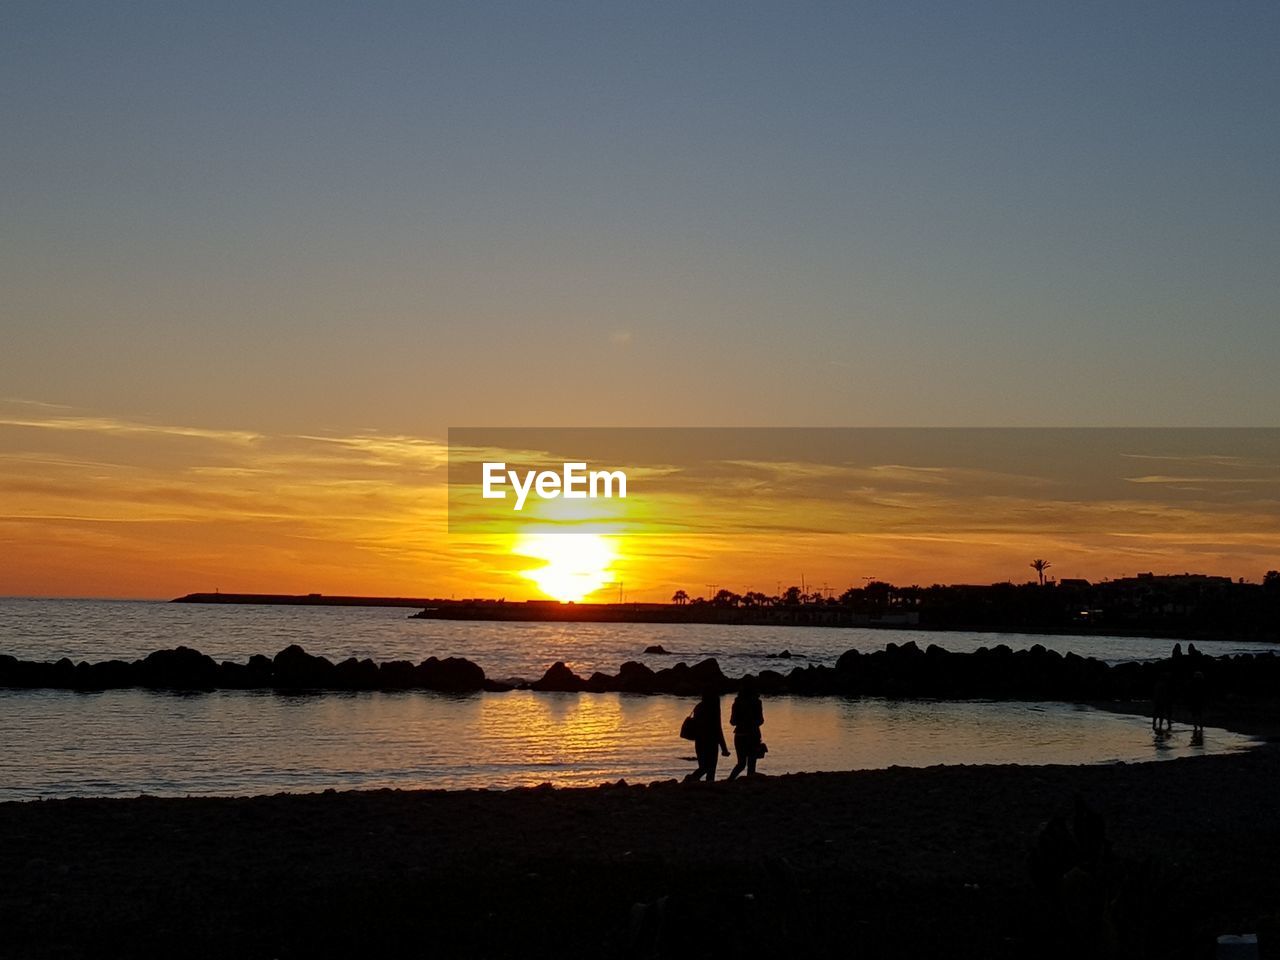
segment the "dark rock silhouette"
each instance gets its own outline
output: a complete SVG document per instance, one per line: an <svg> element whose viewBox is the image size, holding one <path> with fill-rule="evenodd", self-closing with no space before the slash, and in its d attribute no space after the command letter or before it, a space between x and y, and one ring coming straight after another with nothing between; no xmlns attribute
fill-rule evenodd
<svg viewBox="0 0 1280 960"><path fill-rule="evenodd" d="M670 655L670 652L666 650L660 643L656 645L651 645L646 647L644 651L645 654L663 655Z"/></svg>
<svg viewBox="0 0 1280 960"><path fill-rule="evenodd" d="M378 664L371 660L350 658L336 665L325 657L313 655L293 644L271 658L260 655L251 656L247 663L215 662L211 657L186 647L157 651L133 663L120 660L75 664L67 657L54 663L25 661L0 654L0 687L69 689L87 691L138 687L179 691L205 691L217 689L336 690L373 690L422 689L453 692L512 689L510 684L488 682L481 667L467 660L453 657L442 660L432 657L416 666L404 660Z"/></svg>
<svg viewBox="0 0 1280 960"><path fill-rule="evenodd" d="M652 688L654 684L655 672L644 664L634 661L627 661L622 665L616 678L616 689L623 692L646 692Z"/></svg>
<svg viewBox="0 0 1280 960"><path fill-rule="evenodd" d="M414 687L415 675L415 668L412 662L405 660L382 662L378 667L379 688L390 690L406 690Z"/></svg>
<svg viewBox="0 0 1280 960"><path fill-rule="evenodd" d="M345 660L336 665L334 673L335 685L341 689L354 690L378 689L379 684L380 672L377 664L371 659L358 660L353 657Z"/></svg>
<svg viewBox="0 0 1280 960"><path fill-rule="evenodd" d="M763 669L756 678L762 695L824 695L954 699L973 698L1076 701L1151 700L1164 677L1176 710L1186 709L1199 725L1207 705L1227 696L1273 698L1280 687L1280 656L1270 652L1214 658L1198 650L1164 660L1116 664L1048 650L1039 644L1015 652L1004 644L967 653L951 653L931 643L925 650L910 642L867 653L849 649L831 666L810 663L784 672ZM499 691L521 687L540 691L605 692L696 695L710 688L722 694L737 690L741 680L725 676L714 658L691 664L681 661L657 671L637 661L624 662L616 674L597 672L584 679L561 662L552 665L538 681L501 683L488 679L480 666L464 658L429 658L419 663L349 658L337 664L292 644L272 658L254 654L246 663L221 662L188 647L157 651L140 660L90 663L26 661L0 654L0 687L64 689L90 691L135 687L184 691L223 689L330 690L432 690L448 692Z"/></svg>
<svg viewBox="0 0 1280 960"><path fill-rule="evenodd" d="M99 690L132 685L132 673L133 665L125 661L116 659L93 664L81 663L76 666L75 680L78 689L91 690Z"/></svg>
<svg viewBox="0 0 1280 960"><path fill-rule="evenodd" d="M561 692L578 692L586 689L586 681L572 672L563 662L555 662L545 673L542 678L531 685L531 689L540 691Z"/></svg>
<svg viewBox="0 0 1280 960"><path fill-rule="evenodd" d="M658 671L654 677L655 692L672 693L683 695L700 694L708 690L715 690L722 693L732 689L732 684L724 677L716 659L706 659L691 667L682 661L669 668Z"/></svg>
<svg viewBox="0 0 1280 960"><path fill-rule="evenodd" d="M481 689L485 684L485 674L482 668L465 658L451 657L441 660L431 656L417 667L417 675L420 685L427 689L456 692L463 692Z"/></svg>
<svg viewBox="0 0 1280 960"><path fill-rule="evenodd" d="M150 654L137 665L137 674L141 685L155 688L212 690L218 686L218 665L213 659L191 648L180 645L177 649L156 651Z"/></svg>
<svg viewBox="0 0 1280 960"><path fill-rule="evenodd" d="M316 689L331 686L334 679L334 665L326 658L309 654L301 647L295 644L289 646L277 654L273 661L273 685L279 688L290 689Z"/></svg>

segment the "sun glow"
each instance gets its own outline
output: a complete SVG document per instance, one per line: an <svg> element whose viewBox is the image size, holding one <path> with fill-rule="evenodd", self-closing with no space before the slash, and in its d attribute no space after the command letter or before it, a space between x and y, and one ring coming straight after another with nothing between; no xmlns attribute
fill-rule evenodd
<svg viewBox="0 0 1280 960"><path fill-rule="evenodd" d="M560 534L530 534L519 537L511 551L515 554L544 561L542 565L523 572L522 576L535 583L542 593L561 602L576 602L612 583L614 579L611 565L617 558L616 548L609 538L597 534L579 533Z"/></svg>

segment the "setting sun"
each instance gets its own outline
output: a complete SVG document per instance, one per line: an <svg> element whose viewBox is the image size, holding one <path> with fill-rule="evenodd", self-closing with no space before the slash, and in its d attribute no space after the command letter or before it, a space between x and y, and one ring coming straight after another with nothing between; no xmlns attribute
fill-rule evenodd
<svg viewBox="0 0 1280 960"><path fill-rule="evenodd" d="M563 602L578 602L613 582L612 564L618 556L613 544L608 538L596 534L575 533L571 534L531 534L518 537L512 553L543 561L542 565L524 571L522 575L533 582L547 596Z"/></svg>

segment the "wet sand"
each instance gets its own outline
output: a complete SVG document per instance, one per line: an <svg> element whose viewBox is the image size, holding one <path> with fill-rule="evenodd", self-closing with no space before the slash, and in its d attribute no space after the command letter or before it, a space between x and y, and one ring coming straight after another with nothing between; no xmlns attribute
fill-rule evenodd
<svg viewBox="0 0 1280 960"><path fill-rule="evenodd" d="M734 956L1001 957L1082 955L1062 938L1102 884L1068 900L1036 891L1027 860L1040 826L1055 813L1069 813L1077 791L1104 815L1113 849L1112 875L1130 877L1119 926L1168 945L1167 956L1211 956L1216 933L1258 929L1259 919L1280 910L1279 746L1271 744L1240 754L1108 767L941 767L791 776L706 785L664 784L572 790L361 792L226 799L72 800L0 804L0 956L63 957L122 955L299 957L401 954L432 956Z"/></svg>

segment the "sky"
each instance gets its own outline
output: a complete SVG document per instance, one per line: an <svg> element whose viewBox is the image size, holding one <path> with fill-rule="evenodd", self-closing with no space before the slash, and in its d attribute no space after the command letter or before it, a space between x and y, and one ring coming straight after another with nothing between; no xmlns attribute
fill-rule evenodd
<svg viewBox="0 0 1280 960"><path fill-rule="evenodd" d="M225 580L242 589L463 589L473 567L441 528L442 490L414 467L451 426L904 425L1272 425L1280 394L1280 185L1273 173L1280 150L1280 8L1271 3L918 4L698 3L11 3L0 9L0 439L0 593L160 596ZM744 562L710 549L686 554L667 580ZM378 446L397 451L386 477L333 461ZM777 562L791 569L840 554L830 544ZM960 565L916 558L924 582ZM166 510L225 502L179 524ZM1004 579L1012 552L975 579Z"/></svg>

